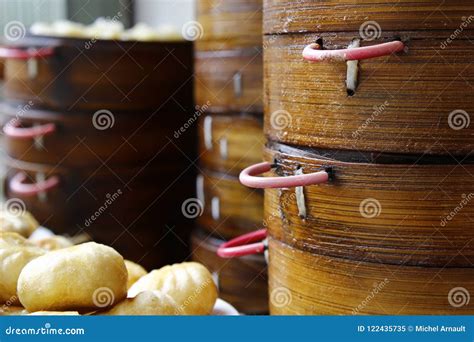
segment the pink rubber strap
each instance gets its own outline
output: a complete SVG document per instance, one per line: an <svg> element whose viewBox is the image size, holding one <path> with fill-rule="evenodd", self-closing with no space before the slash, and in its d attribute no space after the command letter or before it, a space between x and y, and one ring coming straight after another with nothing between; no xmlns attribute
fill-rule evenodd
<svg viewBox="0 0 474 342"><path fill-rule="evenodd" d="M42 136L54 133L56 129L56 125L52 123L41 125L29 127L19 127L20 123L16 119L14 122L10 122L6 124L3 128L5 135L12 138L20 138L31 139Z"/></svg>
<svg viewBox="0 0 474 342"><path fill-rule="evenodd" d="M59 184L59 179L57 176L53 176L42 182L36 183L24 183L27 179L27 175L23 172L19 172L9 180L9 189L14 192L26 196L31 196L39 194L37 193L45 192L54 188Z"/></svg>
<svg viewBox="0 0 474 342"><path fill-rule="evenodd" d="M315 62L326 61L338 61L359 60L372 58L389 55L403 50L405 46L403 42L399 41L394 41L375 45L355 48L334 50L321 50L318 43L313 43L305 47L302 54L304 59Z"/></svg>
<svg viewBox="0 0 474 342"><path fill-rule="evenodd" d="M217 251L217 256L224 258L228 258L239 257L247 255L258 254L265 252L265 245L262 241L267 237L267 229L261 229L259 230L245 234L220 245Z"/></svg>
<svg viewBox="0 0 474 342"><path fill-rule="evenodd" d="M15 59L26 60L32 58L40 58L49 57L54 54L54 48L50 47L32 48L20 48L4 46L0 46L0 58L11 59Z"/></svg>
<svg viewBox="0 0 474 342"><path fill-rule="evenodd" d="M271 170L272 164L265 162L264 162L248 167L241 172L239 176L239 179L242 184L248 187L255 188L286 188L304 186L318 184L326 182L329 180L329 175L327 171L322 171L306 174L281 177L256 177L256 176Z"/></svg>

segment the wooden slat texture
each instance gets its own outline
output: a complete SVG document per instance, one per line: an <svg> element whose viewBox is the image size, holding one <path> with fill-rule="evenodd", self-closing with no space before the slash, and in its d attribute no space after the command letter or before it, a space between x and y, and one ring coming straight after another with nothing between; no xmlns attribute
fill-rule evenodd
<svg viewBox="0 0 474 342"><path fill-rule="evenodd" d="M459 165L454 159L450 164L438 165L353 163L339 161L276 144L273 150L267 149L264 154L264 159L270 162L276 160L279 166L276 170L277 176L293 175L296 169L301 166L304 174L314 172L330 166L334 173L334 179L324 184L304 187L304 201L307 214L305 218L299 217L294 189L268 189L265 193L265 209L264 220L271 236L308 252L356 260L392 264L438 267L452 266L461 267L472 267L474 260L474 207L471 202L474 198L474 164Z"/></svg>
<svg viewBox="0 0 474 342"><path fill-rule="evenodd" d="M261 46L262 38L262 0L197 0L197 20L202 26L203 37L196 42L196 49L199 51L209 51L256 47Z"/></svg>
<svg viewBox="0 0 474 342"><path fill-rule="evenodd" d="M250 189L240 184L238 178L220 173L205 172L201 174L203 187L202 189L198 189L198 195L202 190L203 196L204 208L203 213L198 219L198 224L215 236L224 239L229 239L255 230L261 228L263 212L263 195L260 190Z"/></svg>
<svg viewBox="0 0 474 342"><path fill-rule="evenodd" d="M471 1L459 0L439 1L417 0L386 1L374 0L364 0L360 1L348 0L341 1L337 0L300 0L296 1L286 0L264 0L264 34L296 32L325 32L358 31L363 22L376 21L383 31L400 30L455 30L460 28L462 22L474 14L474 5ZM473 30L474 26L470 25L463 29Z"/></svg>
<svg viewBox="0 0 474 342"><path fill-rule="evenodd" d="M203 168L216 172L224 172L237 177L243 168L261 161L264 143L264 139L261 120L248 115L243 115L235 114L233 115L207 115L201 118L199 125L199 149L200 163Z"/></svg>
<svg viewBox="0 0 474 342"><path fill-rule="evenodd" d="M229 111L234 111L252 113L263 113L263 96L262 92L263 88L263 76L262 53L261 49L257 48L243 50L236 50L209 52L197 52L195 58L195 67L196 71L195 80L195 99L198 104L210 103L209 107L209 111L215 113Z"/></svg>
<svg viewBox="0 0 474 342"><path fill-rule="evenodd" d="M172 143L168 142L175 130L187 120L189 113L181 109L171 113L167 112L153 113L155 111L127 113L102 112L94 120L94 112L70 113L62 111L39 110L30 105L20 106L13 106L2 103L0 107L0 122L1 128L11 122L17 122L22 127L32 127L36 125L54 124L56 128L54 132L41 137L41 143L32 138L11 137L5 134L2 138L2 148L10 157L28 162L75 167L99 167L106 161L108 166L119 165L146 165L167 162L176 163L184 161L179 149L187 150L195 144L195 131L188 130ZM102 127L106 129L100 130L95 127Z"/></svg>
<svg viewBox="0 0 474 342"><path fill-rule="evenodd" d="M28 37L16 43L22 47L37 46L55 46L55 55L37 60L37 75L29 74L28 61L9 59L5 61L5 82L4 86L5 98L11 101L27 103L31 100L37 107L46 107L59 110L72 110L76 111L87 110L95 111L99 109L129 111L171 108L181 108L192 109L192 86L193 60L192 45L188 42L179 43L147 42L122 42L99 40L95 42L84 39Z"/></svg>
<svg viewBox="0 0 474 342"><path fill-rule="evenodd" d="M406 40L407 51L388 57L375 58L359 62L359 85L353 96L348 96L345 85L346 63L313 63L303 60L301 53L305 45L315 40L317 34L296 34L265 37L267 48L264 55L265 75L265 133L270 139L290 144L336 149L401 153L453 154L462 155L470 153L474 147L474 125L469 125L474 109L474 103L471 99L474 85L474 67L471 56L474 52L473 35L468 39L464 36L454 40L445 48L440 48L450 32L444 31L430 32L406 32L402 39ZM353 38L358 36L358 32L322 35L327 49L345 48ZM364 46L391 40L398 32L383 32L381 39L371 42L361 42Z"/></svg>
<svg viewBox="0 0 474 342"><path fill-rule="evenodd" d="M382 315L463 315L474 314L474 304L468 300L469 293L474 292L474 268L429 268L358 262L322 256L301 251L271 238L269 244L269 256L270 260L269 275L270 313L274 315L344 315L359 314Z"/></svg>

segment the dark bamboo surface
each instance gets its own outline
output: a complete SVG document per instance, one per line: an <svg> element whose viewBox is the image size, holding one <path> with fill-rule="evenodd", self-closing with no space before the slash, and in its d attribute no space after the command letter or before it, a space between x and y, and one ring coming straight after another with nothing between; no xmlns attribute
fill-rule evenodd
<svg viewBox="0 0 474 342"><path fill-rule="evenodd" d="M112 167L105 165L95 168L71 168L29 163L10 159L1 161L8 168L4 187L7 198L15 198L24 202L27 208L38 220L42 225L49 228L58 234L66 234L72 236L83 233L89 234L94 241L110 245L118 250L125 258L138 262L150 269L172 262L181 262L189 253L189 246L184 242L189 240L190 228L189 219L184 217L181 209L183 201L193 196L194 171L189 168L187 172L177 164L166 163L156 166L145 167L141 165L125 167ZM28 183L34 183L42 177L46 179L52 176L59 176L59 185L43 194L30 196L17 193L10 188L9 181L18 172L26 173Z"/></svg>
<svg viewBox="0 0 474 342"><path fill-rule="evenodd" d="M15 121L20 127L32 127L37 125L54 124L56 128L53 133L36 138L11 137L3 133L2 140L2 148L10 157L28 162L77 167L87 167L100 166L104 161L109 165L128 166L162 162L183 163L183 158L179 150L191 151L195 143L195 134L192 130L188 130L177 139L173 138L173 132L188 119L189 113L181 109L171 113L160 111L125 113L104 112L95 117L93 112L75 112L38 110L33 107L23 110L19 107L0 103L0 123L2 127Z"/></svg>
<svg viewBox="0 0 474 342"><path fill-rule="evenodd" d="M53 47L55 52L53 56L36 59L36 75L30 75L28 63L35 63L31 61L9 59L5 60L5 82L4 86L5 96L8 101L28 103L32 101L37 108L41 107L79 111L105 109L113 111L128 111L186 108L192 111L192 93L193 57L192 44L188 42L179 43L165 42L135 42L98 40L94 41L72 38L49 38L37 36L31 36L18 41L16 45L22 48L35 47Z"/></svg>

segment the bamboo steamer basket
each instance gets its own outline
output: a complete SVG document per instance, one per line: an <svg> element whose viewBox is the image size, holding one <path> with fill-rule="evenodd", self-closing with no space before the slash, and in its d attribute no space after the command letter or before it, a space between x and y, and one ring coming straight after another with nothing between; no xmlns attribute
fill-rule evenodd
<svg viewBox="0 0 474 342"><path fill-rule="evenodd" d="M474 109L473 102L469 101L470 87L474 80L474 70L470 58L474 33L472 26L474 6L463 1L440 3L424 1L417 2L377 3L370 1L317 2L306 0L295 2L277 0L264 2L265 34L264 40L265 86L265 133L270 139L284 143L311 147L395 153L462 155L469 153L473 147L473 128L470 124L470 114ZM381 47L382 43L402 41L403 51L351 63L350 79L358 85L347 86L348 65L341 54L329 64L327 55L348 48L356 37L362 47ZM304 59L313 59L315 53L326 54L325 60L313 63ZM316 41L319 45L307 46Z"/></svg>
<svg viewBox="0 0 474 342"><path fill-rule="evenodd" d="M6 153L12 158L33 163L40 163L73 167L98 166L105 162L109 165L121 165L144 164L148 162L159 162L168 161L179 162L181 153L178 149L187 150L193 145L195 136L191 131L184 134L171 145L167 137L185 120L187 114L183 111L171 113L161 112L137 112L133 114L120 112L116 113L100 110L94 113L69 113L61 111L40 110L26 106L19 108L3 103L0 106L0 122L3 127L3 146ZM187 162L180 161L184 166Z"/></svg>
<svg viewBox="0 0 474 342"><path fill-rule="evenodd" d="M194 173L191 169L184 173L180 165L165 163L155 166L131 166L111 167L106 164L96 168L76 168L30 163L9 159L2 162L8 168L4 188L6 198L21 201L38 220L40 224L49 228L57 234L66 234L72 236L83 233L89 234L94 241L112 246L120 252L125 258L136 261L150 269L173 262L180 262L189 255L189 247L182 241L188 241L190 232L188 219L184 217L181 209L183 201L192 196Z"/></svg>
<svg viewBox="0 0 474 342"><path fill-rule="evenodd" d="M237 176L244 167L261 161L264 142L264 137L262 131L262 123L260 119L246 114L214 115L210 114L201 117L198 128L200 165L204 168L216 172L222 172L230 175Z"/></svg>
<svg viewBox="0 0 474 342"><path fill-rule="evenodd" d="M200 51L209 51L248 48L262 45L262 0L230 0L226 1L214 0L197 0L197 19L201 27L201 35L200 39L196 41L196 49Z"/></svg>
<svg viewBox="0 0 474 342"><path fill-rule="evenodd" d="M220 51L210 51L196 52L195 61L195 99L198 104L210 103L208 111L214 113L234 111L238 112L259 113L263 111L262 95L263 83L263 75L262 54L260 46L255 48Z"/></svg>
<svg viewBox="0 0 474 342"><path fill-rule="evenodd" d="M265 194L265 218L271 237L308 252L332 257L362 260L373 263L437 267L472 267L474 260L473 208L469 203L474 197L474 185L472 181L474 164L458 164L453 158L437 159L438 164L433 164L431 158L362 155L358 153L338 153L331 151L324 153L298 149L275 143L264 151L264 160L277 162L276 175L283 176L293 175L299 167L305 175L329 167L335 176L326 184L304 186L304 204L298 207L294 188L286 189L266 189ZM304 207L305 215L301 217L300 207Z"/></svg>
<svg viewBox="0 0 474 342"><path fill-rule="evenodd" d="M268 290L267 267L265 259L262 255L257 255L245 257L237 259L225 260L215 255L219 245L223 243L223 240L217 239L200 229L193 230L191 238L192 259L205 265L212 273L218 285L220 298L224 299L237 308L239 312L247 314L268 314Z"/></svg>
<svg viewBox="0 0 474 342"><path fill-rule="evenodd" d="M359 61L358 86L353 96L348 96L345 82L347 71L346 63L311 63L302 59L301 53L306 45L322 36L327 49L345 48L353 38L359 36L358 32L293 34L265 37L265 43L269 46L264 52L266 101L264 130L269 139L289 144L322 148L343 149L397 153L460 155L468 154L474 147L474 126L470 124L470 113L474 113L474 105L470 98L471 91L468 84L474 83L474 69L470 57L473 47L469 41L474 35L467 33L454 40L444 49L439 48L449 35L450 31L431 31L393 32L383 31L378 42L392 40L394 36L401 36L409 50L396 55ZM375 42L363 42L362 45L370 45Z"/></svg>
<svg viewBox="0 0 474 342"><path fill-rule="evenodd" d="M473 304L469 302L469 295L474 289L474 268L420 267L401 265L394 265L338 258L305 252L269 237L269 277L270 311L271 315L335 315L367 314L376 315L447 315L470 314L474 312Z"/></svg>
<svg viewBox="0 0 474 342"><path fill-rule="evenodd" d="M264 26L263 30L265 34L274 34L304 32L325 32L348 31L358 31L364 21L376 20L379 25L384 31L399 30L437 30L441 29L452 30L459 29L460 21L472 15L473 4L462 0L454 0L446 2L421 0L416 2L405 0L394 2L380 2L372 0L347 0L339 1L333 0L325 1L301 0L297 1L285 0L264 0Z"/></svg>
<svg viewBox="0 0 474 342"><path fill-rule="evenodd" d="M187 108L192 109L192 93L193 57L192 44L188 42L150 42L95 40L71 38L27 36L0 49L0 58L5 58L5 82L4 87L5 97L9 102L29 103L31 100L36 108L45 107L55 109L81 111L105 109L112 111L128 111ZM149 95L154 91L154 96Z"/></svg>
<svg viewBox="0 0 474 342"><path fill-rule="evenodd" d="M198 198L203 205L202 215L198 216L198 224L216 237L223 239L227 239L235 237L256 229L261 225L263 214L263 195L261 191L247 188L240 184L238 178L226 174L204 171L197 177L197 192Z"/></svg>
<svg viewBox="0 0 474 342"><path fill-rule="evenodd" d="M314 149L303 149L270 142L264 152L264 162L244 169L239 177L242 183L255 188L265 188L264 225L267 229L262 229L226 242L219 248L218 253L223 259L258 253L269 253L270 314L297 314L472 314L473 309L468 300L474 283L471 209L470 202L474 197L472 182L473 167L472 158L466 157L461 164L455 157L368 153Z"/></svg>

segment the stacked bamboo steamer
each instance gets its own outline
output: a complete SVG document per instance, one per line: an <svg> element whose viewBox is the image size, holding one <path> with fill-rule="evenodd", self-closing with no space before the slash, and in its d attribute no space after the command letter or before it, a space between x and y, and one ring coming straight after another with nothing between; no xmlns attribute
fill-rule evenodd
<svg viewBox="0 0 474 342"><path fill-rule="evenodd" d="M268 164L245 170L240 177L248 185L265 188L265 217L268 227L270 313L275 314L474 314L470 295L474 290L474 204L474 167L471 153L474 146L474 128L469 121L474 109L471 99L474 82L474 66L472 62L473 17L474 5L463 1L437 2L423 1L414 3L409 1L374 3L370 1L303 1L265 0L264 6L265 133L268 139L264 157ZM346 62L349 55L362 60ZM266 177L256 177L267 169Z"/></svg>
<svg viewBox="0 0 474 342"><path fill-rule="evenodd" d="M238 174L244 166L261 161L264 140L262 130L262 84L263 80L261 27L262 2L253 0L232 0L228 1L198 0L197 5L197 28L201 38L195 42L195 101L205 112L199 121L199 154L200 174L197 179L197 195L203 207L202 215L198 219L199 226L192 237L193 259L202 262L214 272L222 298L230 302L241 312L251 314L260 314L268 312L267 285L267 268L263 255L231 260L220 259L216 254L217 247L225 241L261 226L263 214L263 193L243 186L239 183Z"/></svg>
<svg viewBox="0 0 474 342"><path fill-rule="evenodd" d="M188 159L194 156L192 147L196 137L191 130L172 141L173 132L186 121L193 109L192 87L193 59L192 43L188 42L153 42L93 40L59 37L26 36L14 44L10 43L0 48L0 55L5 58L5 82L3 88L5 96L0 106L0 118L3 129L1 145L7 156L2 161L8 168L5 184L5 193L7 198L25 205L42 224L59 234L73 235L87 233L96 241L113 246L127 258L150 268L183 260L190 252L185 242L190 236L189 221L181 216L181 205L192 192L195 176Z"/></svg>

